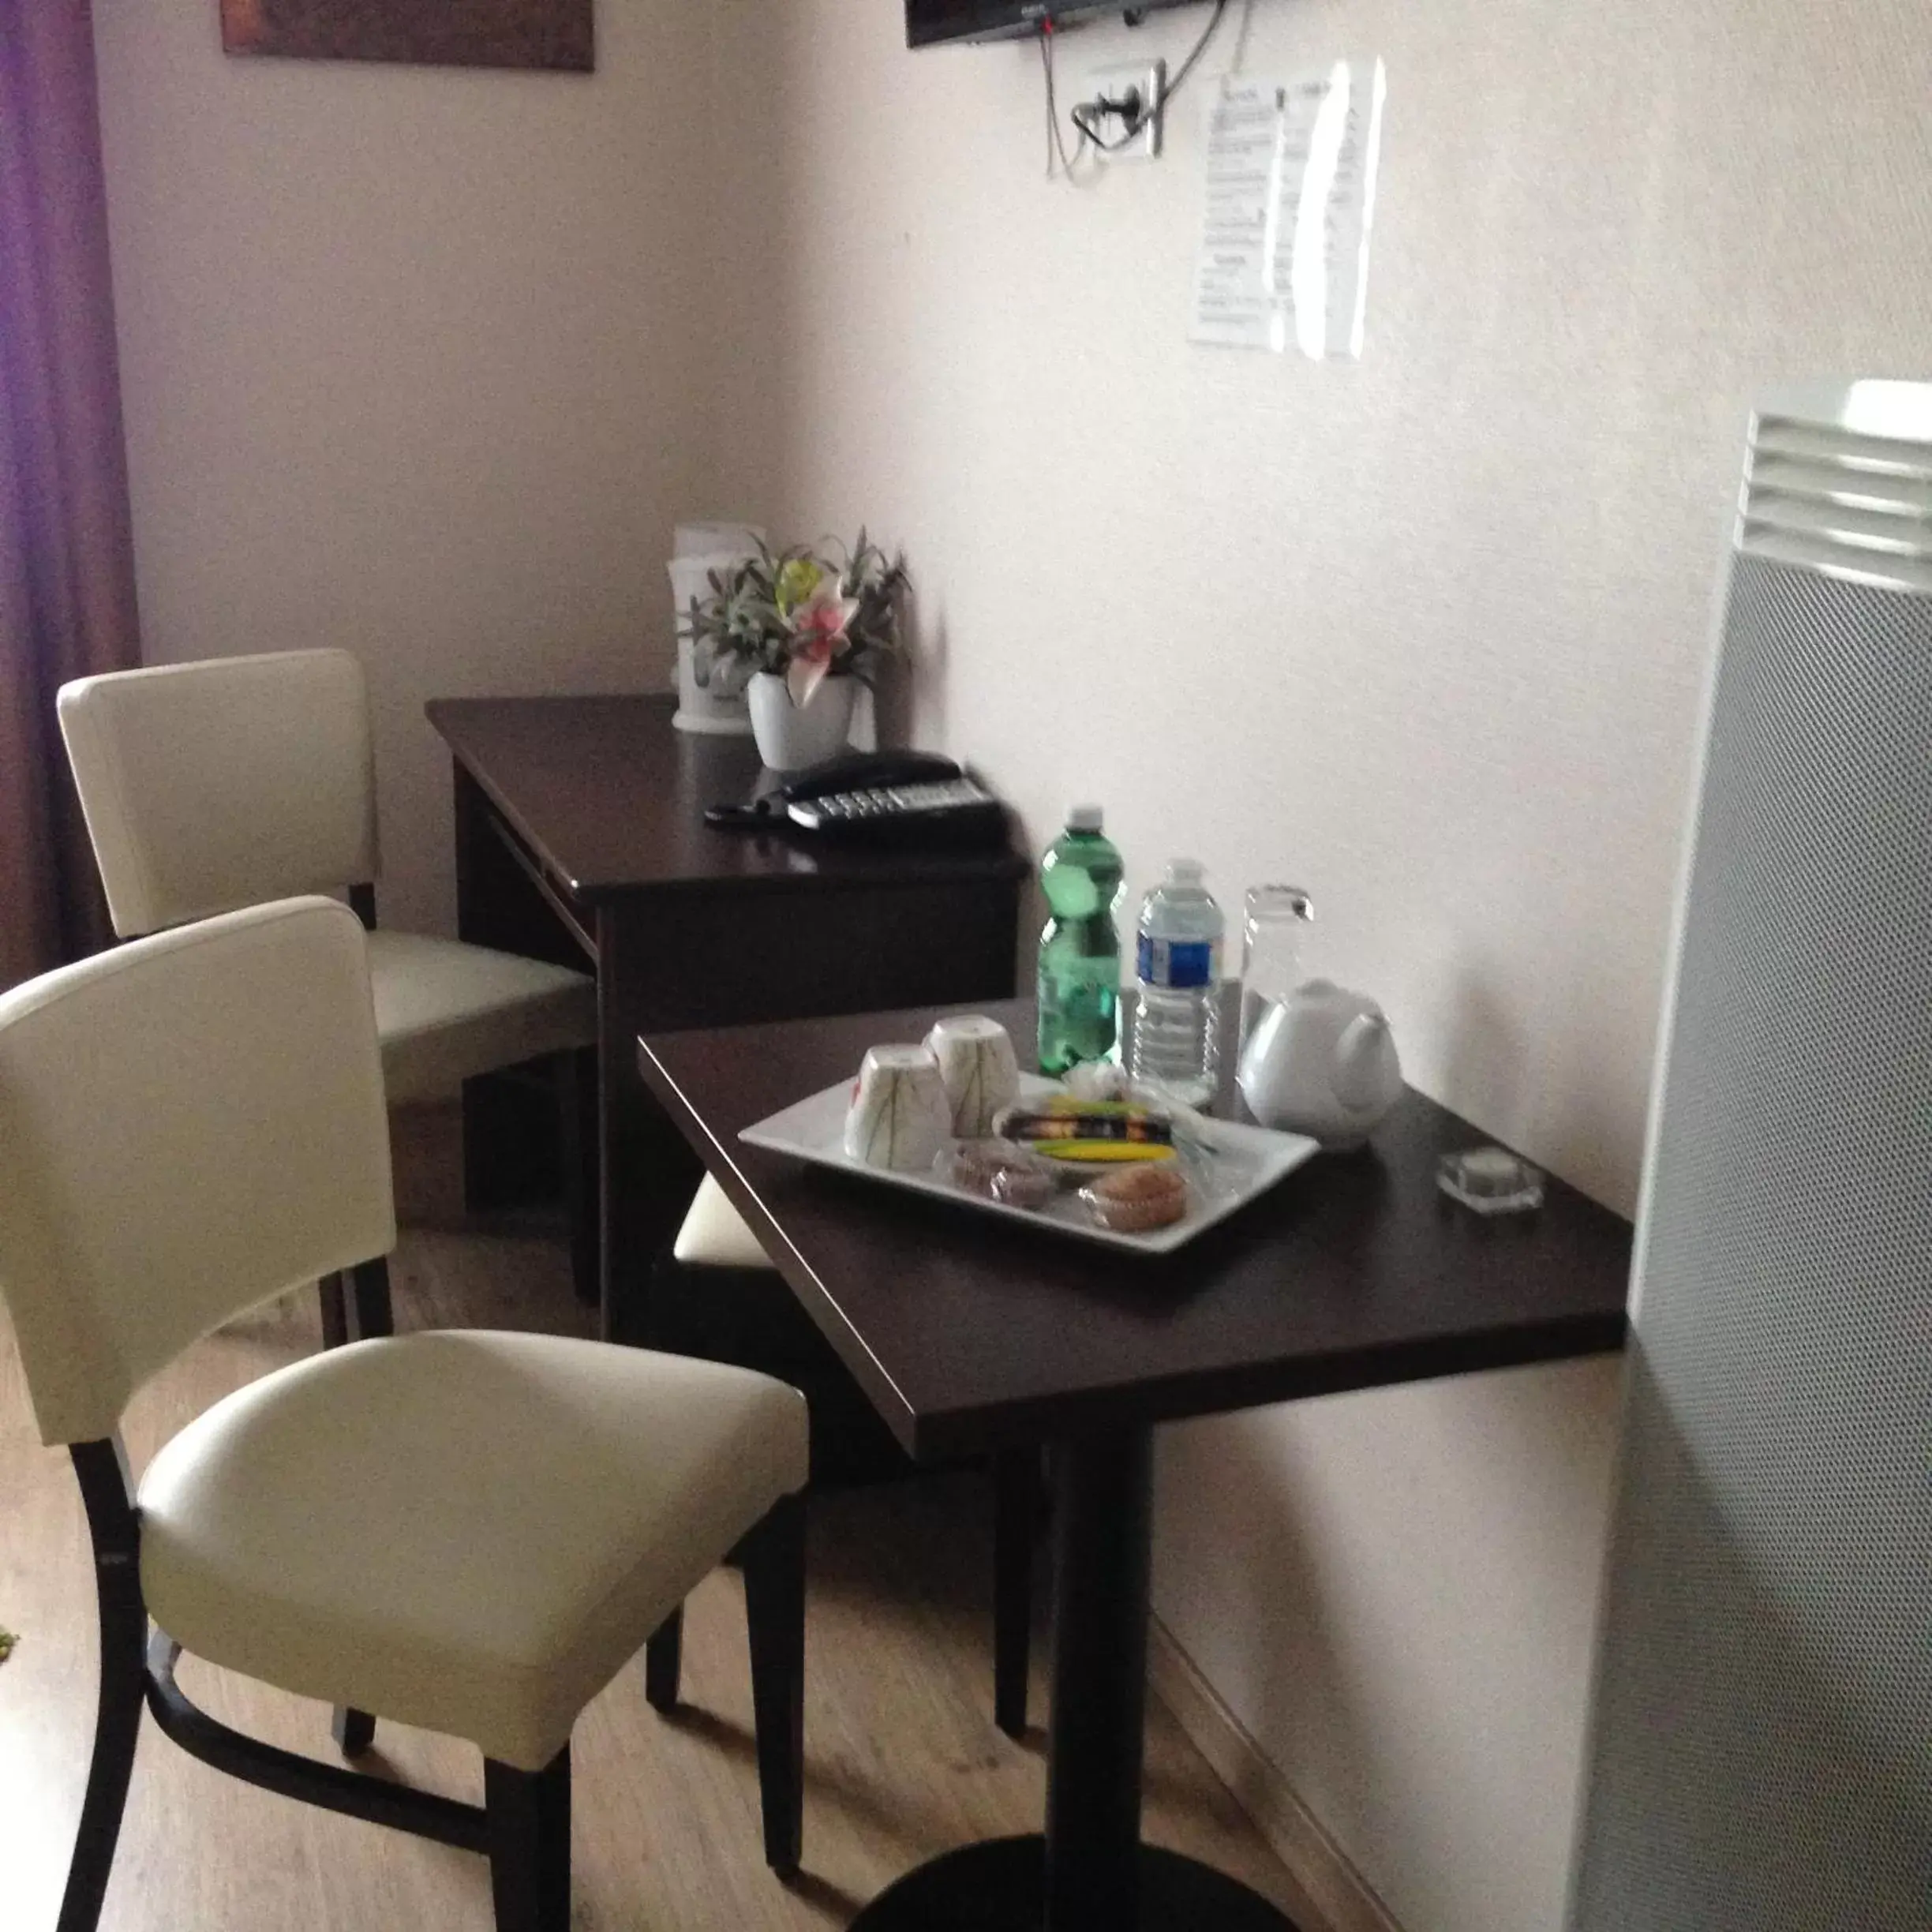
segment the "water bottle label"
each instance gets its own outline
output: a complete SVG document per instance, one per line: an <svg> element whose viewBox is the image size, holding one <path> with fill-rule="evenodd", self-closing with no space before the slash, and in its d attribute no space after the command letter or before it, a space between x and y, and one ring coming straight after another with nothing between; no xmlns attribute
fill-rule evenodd
<svg viewBox="0 0 1932 1932"><path fill-rule="evenodd" d="M1207 987L1213 984L1215 944L1212 941L1172 941L1155 938L1144 932L1138 939L1137 973L1142 983L1166 989L1187 990Z"/></svg>

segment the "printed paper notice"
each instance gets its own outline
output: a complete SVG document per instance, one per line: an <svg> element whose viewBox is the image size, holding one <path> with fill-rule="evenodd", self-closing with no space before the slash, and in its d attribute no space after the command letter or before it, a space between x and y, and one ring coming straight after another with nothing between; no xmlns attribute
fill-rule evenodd
<svg viewBox="0 0 1932 1932"><path fill-rule="evenodd" d="M1190 339L1196 342L1282 351L1286 346L1286 320L1269 286L1269 251L1279 171L1282 91L1275 83L1225 78L1210 114L1204 229L1197 265Z"/></svg>
<svg viewBox="0 0 1932 1932"><path fill-rule="evenodd" d="M1360 357L1363 340L1368 257L1386 80L1382 62L1340 60L1327 69L1286 82L1225 80L1211 121L1207 203L1190 339L1282 353L1291 340L1313 359Z"/></svg>

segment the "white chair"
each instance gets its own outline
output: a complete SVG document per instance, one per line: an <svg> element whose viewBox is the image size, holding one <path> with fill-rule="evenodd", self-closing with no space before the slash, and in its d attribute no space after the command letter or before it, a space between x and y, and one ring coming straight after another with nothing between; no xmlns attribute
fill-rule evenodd
<svg viewBox="0 0 1932 1932"><path fill-rule="evenodd" d="M312 1803L489 1855L498 1932L567 1932L569 1922L569 1736L576 1716L734 1544L743 1552L767 1859L788 1872L799 1857L807 1411L799 1392L751 1372L564 1338L466 1331L361 1341L275 1371L212 1407L163 1447L133 1489L116 1431L131 1395L197 1338L268 1297L383 1252L395 1234L384 1091L360 924L336 902L313 897L258 907L137 942L0 995L0 1274L42 1440L69 1447L90 1521L99 1603L102 1666L95 1744L59 1932L92 1932L105 1892L145 1701L163 1732L217 1768ZM373 1711L474 1741L487 1761L482 1808L305 1760L227 1729L187 1702L174 1677L182 1649L301 1694Z"/></svg>
<svg viewBox="0 0 1932 1932"><path fill-rule="evenodd" d="M706 1174L673 1245L670 1260L656 1272L644 1340L655 1346L750 1363L801 1387L813 1406L814 1483L910 1474L912 1469L830 1347L791 1295L751 1230L713 1175ZM996 1723L1009 1737L1021 1739L1027 1729L1034 1547L1045 1500L1039 1456L1032 1451L1013 1451L994 1457L994 1707ZM675 1625L660 1642L670 1656L677 1636Z"/></svg>
<svg viewBox="0 0 1932 1932"><path fill-rule="evenodd" d="M465 1079L554 1056L572 1198L574 1261L580 1295L595 1298L594 1136L581 1135L579 1081L594 1081L595 983L566 967L440 938L376 930L374 884L379 869L373 760L366 685L358 660L343 650L305 650L148 668L76 680L58 692L59 721L116 932L125 939L293 893L344 890L370 933L369 958L388 1095L391 1106L444 1092ZM361 1332L386 1332L386 1275L372 1269L357 1282ZM332 1342L350 1333L339 1286L324 1286L324 1324Z"/></svg>

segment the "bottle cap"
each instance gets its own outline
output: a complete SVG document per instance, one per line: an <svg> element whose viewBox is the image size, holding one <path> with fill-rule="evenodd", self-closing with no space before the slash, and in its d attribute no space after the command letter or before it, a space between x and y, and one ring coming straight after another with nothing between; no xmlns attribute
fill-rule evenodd
<svg viewBox="0 0 1932 1932"><path fill-rule="evenodd" d="M1099 804L1080 803L1070 806L1066 816L1066 829L1072 832L1091 834L1100 833L1103 828L1103 809Z"/></svg>
<svg viewBox="0 0 1932 1932"><path fill-rule="evenodd" d="M1181 884L1193 884L1200 882L1205 876L1205 868L1201 861L1189 858L1177 858L1170 862L1167 871L1167 877L1170 882Z"/></svg>

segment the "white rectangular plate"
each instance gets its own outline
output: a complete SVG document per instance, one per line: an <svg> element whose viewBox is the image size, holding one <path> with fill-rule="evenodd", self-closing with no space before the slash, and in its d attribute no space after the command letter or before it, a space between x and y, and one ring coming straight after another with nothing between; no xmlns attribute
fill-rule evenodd
<svg viewBox="0 0 1932 1932"><path fill-rule="evenodd" d="M1181 1221L1157 1230L1136 1233L1115 1232L1093 1223L1070 1186L1040 1211L1015 1208L953 1186L934 1174L888 1170L854 1161L844 1151L843 1134L852 1084L847 1080L800 1101L743 1131L739 1138L749 1144L913 1193L923 1194L1050 1231L1130 1252L1154 1254L1170 1253L1229 1216L1294 1171L1317 1151L1317 1143L1306 1137L1217 1119L1205 1123L1211 1155L1189 1166L1191 1196L1189 1211ZM1060 1091L1058 1084L1041 1076L1022 1075L1021 1096L1031 1103Z"/></svg>

